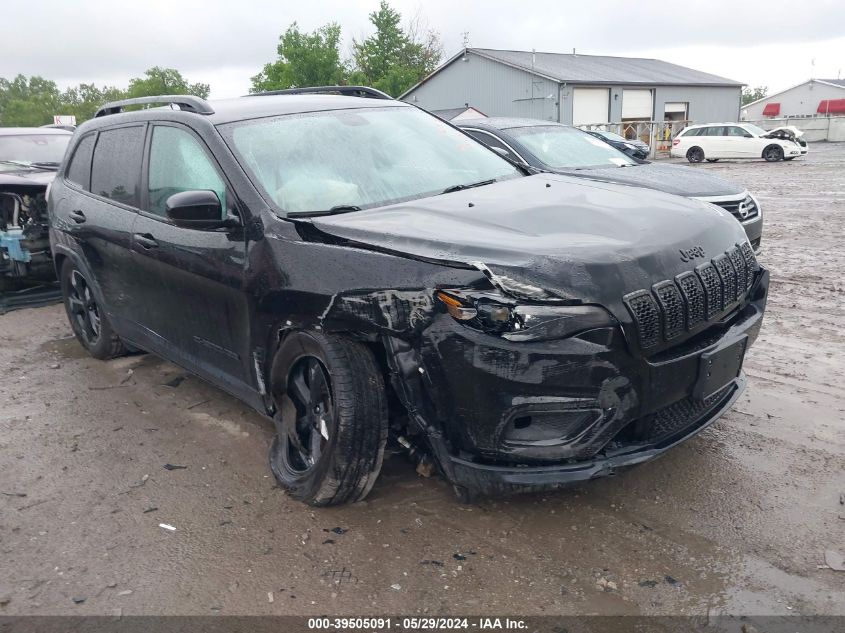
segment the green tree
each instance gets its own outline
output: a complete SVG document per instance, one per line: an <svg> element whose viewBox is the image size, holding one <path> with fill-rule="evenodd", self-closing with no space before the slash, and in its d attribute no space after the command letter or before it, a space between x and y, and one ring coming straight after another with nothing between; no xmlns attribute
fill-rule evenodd
<svg viewBox="0 0 845 633"><path fill-rule="evenodd" d="M442 58L442 47L438 34L433 30L424 28L420 17L413 20L407 31L401 27L402 15L390 6L386 0L382 0L378 10L370 14L370 21L375 28L375 33L361 41L353 40L353 64L355 69L350 78L351 83L360 83L372 86L397 97L432 71Z"/></svg>
<svg viewBox="0 0 845 633"><path fill-rule="evenodd" d="M251 78L252 84L250 92L256 92L319 85L338 85L344 83L346 76L346 70L341 58L339 50L341 27L335 23L328 24L310 33L302 33L295 21L281 36L277 48L278 57L276 61L266 64L260 73Z"/></svg>
<svg viewBox="0 0 845 633"><path fill-rule="evenodd" d="M115 87L107 87L100 88L93 84L82 84L65 90L61 96L61 114L74 115L78 124L93 117L97 109L105 103L126 98L126 91Z"/></svg>
<svg viewBox="0 0 845 633"><path fill-rule="evenodd" d="M210 91L209 84L200 83L190 84L177 69L154 67L145 71L144 77L131 79L126 94L126 98L175 94L187 94L207 98Z"/></svg>
<svg viewBox="0 0 845 633"><path fill-rule="evenodd" d="M743 88L742 92L741 103L743 107L751 103L767 96L768 90L767 86L759 86L754 88L748 87Z"/></svg>
<svg viewBox="0 0 845 633"><path fill-rule="evenodd" d="M28 78L23 75L19 75L10 81L4 78L0 78L0 126L36 126L52 123L54 114L60 114L61 106L60 92L55 82L37 76L33 76Z"/></svg>

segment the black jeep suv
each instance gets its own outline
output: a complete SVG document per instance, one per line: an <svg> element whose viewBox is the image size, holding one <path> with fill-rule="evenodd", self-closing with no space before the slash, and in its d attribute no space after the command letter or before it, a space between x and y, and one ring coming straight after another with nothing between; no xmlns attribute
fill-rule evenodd
<svg viewBox="0 0 845 633"><path fill-rule="evenodd" d="M709 204L652 191L550 174L531 175L434 115L367 89L347 87L302 94L270 94L216 102L178 95L108 104L78 129L49 197L50 238L71 325L80 342L97 358L108 359L134 347L166 357L238 397L273 420L276 430L269 461L276 478L294 497L315 505L356 501L370 492L389 440L439 469L461 497L551 487L613 473L618 468L648 460L702 430L727 409L743 389L742 358L761 327L769 275L759 266L742 228L728 212ZM139 103L166 103L171 106L122 112Z"/></svg>

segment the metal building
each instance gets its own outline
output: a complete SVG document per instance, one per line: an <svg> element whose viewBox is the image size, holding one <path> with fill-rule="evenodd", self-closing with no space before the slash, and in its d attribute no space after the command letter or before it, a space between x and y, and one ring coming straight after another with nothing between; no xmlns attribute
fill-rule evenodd
<svg viewBox="0 0 845 633"><path fill-rule="evenodd" d="M742 108L742 116L744 120L758 120L768 117L784 118L841 116L845 115L845 79L811 79L800 84L750 103Z"/></svg>
<svg viewBox="0 0 845 633"><path fill-rule="evenodd" d="M466 48L443 64L429 76L399 97L429 110L451 109L468 104L490 116L510 116L536 118L577 125L632 121L730 121L739 119L742 83L655 59Z"/></svg>

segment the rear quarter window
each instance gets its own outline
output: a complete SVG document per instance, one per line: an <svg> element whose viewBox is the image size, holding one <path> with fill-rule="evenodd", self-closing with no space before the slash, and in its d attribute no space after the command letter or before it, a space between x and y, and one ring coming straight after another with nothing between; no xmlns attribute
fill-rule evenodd
<svg viewBox="0 0 845 633"><path fill-rule="evenodd" d="M132 126L101 131L94 149L92 164L90 191L95 194L134 207L140 207L140 181L146 126Z"/></svg>
<svg viewBox="0 0 845 633"><path fill-rule="evenodd" d="M91 167L95 138L95 134L92 133L82 138L77 145L72 156L65 174L65 178L69 181L77 185L85 190L90 190L90 181Z"/></svg>

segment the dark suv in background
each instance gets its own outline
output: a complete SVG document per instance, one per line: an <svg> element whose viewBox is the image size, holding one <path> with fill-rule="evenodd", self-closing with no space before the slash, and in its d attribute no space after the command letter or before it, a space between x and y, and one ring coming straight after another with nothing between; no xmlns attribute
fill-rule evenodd
<svg viewBox="0 0 845 633"><path fill-rule="evenodd" d="M761 204L745 187L708 172L687 167L646 161L647 153L641 157L633 157L616 148L613 143L596 137L599 133L552 122L533 119L495 117L459 121L459 126L469 134L512 160L531 168L574 176L654 189L711 203L726 209L741 223L755 251L759 249L762 237L763 216Z"/></svg>
<svg viewBox="0 0 845 633"><path fill-rule="evenodd" d="M551 174L531 175L437 117L370 89L346 87L261 95L211 103L184 95L111 103L79 128L49 198L51 242L71 325L79 341L97 358L107 359L139 347L190 369L270 417L277 428L269 459L277 480L296 498L317 505L356 501L366 496L377 476L388 440L408 449L415 459L433 462L464 500L473 494L541 489L597 477L653 457L709 426L737 398L743 387L742 358L761 327L768 282L741 227L730 214L711 205L662 193ZM125 107L150 103L171 106L123 113Z"/></svg>

